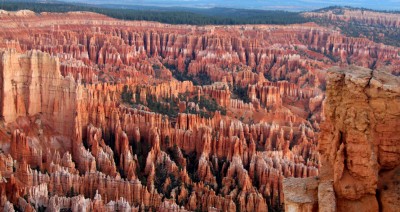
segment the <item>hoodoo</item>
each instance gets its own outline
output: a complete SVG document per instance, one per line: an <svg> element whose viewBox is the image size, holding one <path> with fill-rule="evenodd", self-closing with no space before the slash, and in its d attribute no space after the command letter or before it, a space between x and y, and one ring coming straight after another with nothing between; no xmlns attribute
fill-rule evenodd
<svg viewBox="0 0 400 212"><path fill-rule="evenodd" d="M90 12L38 13L24 10L18 12L0 11L0 211L266 211L394 211L399 208L400 118L400 49L395 45L379 43L367 36L347 36L340 28L309 22L323 18L327 21L346 18L338 14L325 16L312 13L297 13L298 17L308 17L307 22L281 25L176 25L145 21L125 21ZM361 23L382 23L378 27L388 27L386 36L392 38L398 28L395 15L375 14L369 20L355 12L345 12Z"/></svg>

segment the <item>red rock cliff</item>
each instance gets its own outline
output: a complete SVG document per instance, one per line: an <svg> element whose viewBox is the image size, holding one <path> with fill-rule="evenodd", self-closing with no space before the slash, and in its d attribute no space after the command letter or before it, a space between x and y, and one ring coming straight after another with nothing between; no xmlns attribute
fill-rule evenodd
<svg viewBox="0 0 400 212"><path fill-rule="evenodd" d="M399 207L400 189L397 183L400 178L399 172L400 168L400 151L398 147L400 140L399 132L400 128L400 78L383 71L350 66L346 68L335 68L328 74L327 97L325 101L325 121L322 125L319 141L319 149L322 165L320 170L319 185L315 186L316 181L310 182L299 180L299 183L305 183L304 188L315 189L313 194L301 193L301 189L296 193L294 179L287 179L284 183L284 189L286 204L286 209L317 208L321 211L395 211ZM300 199L294 200L294 195L299 195Z"/></svg>

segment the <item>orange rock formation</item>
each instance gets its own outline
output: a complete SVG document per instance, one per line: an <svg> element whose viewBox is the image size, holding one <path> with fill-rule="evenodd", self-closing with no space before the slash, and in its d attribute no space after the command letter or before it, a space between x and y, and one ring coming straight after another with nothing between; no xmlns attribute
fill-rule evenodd
<svg viewBox="0 0 400 212"><path fill-rule="evenodd" d="M287 179L284 183L285 199L288 203L284 206L288 210L294 208L303 211L319 208L319 211L352 211L356 210L369 211L395 211L399 207L398 200L400 196L399 187L395 184L399 179L398 171L400 166L399 159L400 152L397 147L400 138L397 132L400 128L400 86L400 79L383 71L373 70L357 67L349 67L344 69L336 69L328 73L327 97L325 103L325 113L326 119L322 126L319 141L319 147L322 165L319 180ZM301 194L295 190L305 189L314 194ZM305 184L303 189L295 188L300 182Z"/></svg>
<svg viewBox="0 0 400 212"><path fill-rule="evenodd" d="M0 12L0 148L0 206L5 212L14 208L26 211L40 210L109 211L121 210L182 211L194 210L209 211L264 211L281 208L285 198L283 180L288 177L305 178L320 176L324 183L311 182L321 190L335 190L338 203L352 209L354 201L384 202L385 207L396 201L396 189L385 189L397 167L398 156L395 132L382 127L387 124L397 127L398 87L390 81L380 81L380 74L373 72L367 87L357 86L365 82L350 74L331 74L325 105L326 69L334 65L354 64L365 67L385 68L388 73L395 73L400 64L398 48L375 43L365 38L348 38L336 31L324 28L312 23L286 26L252 25L240 26L206 26L170 25L151 22L115 20L102 15L85 12L36 14L30 11L8 12ZM320 201L330 201L330 196L322 192L303 192ZM361 157L353 153L362 147L353 145L353 139L363 145ZM361 114L357 107L348 107L356 100L366 112ZM325 172L324 164L330 164L336 169L332 172ZM319 132L322 131L320 146L321 158L317 148ZM337 118L333 108L337 108L341 118ZM361 132L369 132L370 137L362 137ZM371 101L366 102L366 97L355 93L364 93ZM333 95L337 90L344 90L340 95ZM327 123L320 127L320 122L325 118ZM348 121L340 121L345 116L350 117Z"/></svg>

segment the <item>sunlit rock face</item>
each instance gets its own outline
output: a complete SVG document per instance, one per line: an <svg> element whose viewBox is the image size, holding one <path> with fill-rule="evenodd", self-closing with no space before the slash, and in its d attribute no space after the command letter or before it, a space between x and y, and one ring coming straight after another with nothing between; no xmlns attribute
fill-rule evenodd
<svg viewBox="0 0 400 212"><path fill-rule="evenodd" d="M390 197L399 196L398 186L394 186L389 189L383 189L384 186L398 180L398 176L391 174L399 167L399 151L397 147L400 138L397 132L400 125L400 100L400 79L381 71L350 67L349 69L343 69L328 74L327 98L325 107L326 121L321 130L320 144L320 151L326 164L330 164L333 168L333 176L329 172L328 177L333 177L333 183L338 202L338 210L354 209L360 207L362 202L367 203L372 210L378 210L378 201L383 209L388 210L398 207L397 203L386 200L382 201L381 193ZM388 176L394 176L390 180ZM390 128L386 127L388 123Z"/></svg>
<svg viewBox="0 0 400 212"><path fill-rule="evenodd" d="M321 166L319 179L316 186L303 179L287 179L284 183L284 195L290 197L295 189L295 185L303 183L307 191L315 193L313 198L308 198L307 193L301 194L297 199L293 197L287 199L288 204L284 205L287 209L295 207L300 208L311 205L319 205L319 211L345 211L352 210L375 211L395 211L398 206L398 201L393 200L400 197L399 188L395 183L400 179L398 174L399 167L399 150L397 146L400 139L397 132L400 125L400 86L400 79L381 70L373 70L357 67L348 67L346 68L334 68L328 73L326 98L324 105L325 120L321 127L319 141L319 151L321 155Z"/></svg>
<svg viewBox="0 0 400 212"><path fill-rule="evenodd" d="M375 43L364 38L350 38L312 23L300 25L278 26L261 25L231 26L203 26L169 25L152 22L123 21L88 12L34 14L28 11L0 12L0 115L2 119L0 123L0 207L7 212L14 208L27 211L46 209L53 211L61 210L84 211L172 211L263 211L293 208L305 210L322 206L316 202L329 202L330 209L353 210L353 201L371 201L377 208L380 202L386 207L393 208L397 193L396 186L385 189L389 183L394 185L399 158L397 150L398 108L398 68L400 64L397 48ZM303 187L311 186L304 194L311 197L299 206L293 197L297 184L284 185L288 178L308 178ZM327 70L333 66L341 66L342 71L327 74ZM292 196L283 193L286 188L292 189ZM383 71L372 71L366 68L376 68ZM284 199L291 202L284 206ZM389 129L382 126L394 126Z"/></svg>

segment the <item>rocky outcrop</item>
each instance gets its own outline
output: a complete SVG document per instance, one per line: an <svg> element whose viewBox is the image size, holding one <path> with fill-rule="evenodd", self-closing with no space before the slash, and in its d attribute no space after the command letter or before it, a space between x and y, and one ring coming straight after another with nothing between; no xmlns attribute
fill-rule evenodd
<svg viewBox="0 0 400 212"><path fill-rule="evenodd" d="M349 69L341 70L328 74L327 99L325 105L326 123L322 127L322 132L319 146L324 162L335 168L332 173L327 174L333 181L336 195L338 199L338 210L344 210L362 206L362 202L369 202L369 210L378 210L379 205L376 191L380 191L378 184L383 173L393 169L399 166L400 153L396 145L400 138L396 133L400 126L399 118L400 94L399 86L400 82L399 78L384 72L350 67ZM393 127L387 129L388 124Z"/></svg>
<svg viewBox="0 0 400 212"><path fill-rule="evenodd" d="M324 104L325 120L321 127L321 132L319 142L319 149L322 164L319 179L318 189L314 186L307 189L318 191L318 200L315 198L311 201L313 205L318 202L320 211L346 211L353 210L376 211L380 210L393 211L398 206L392 198L399 197L398 186L387 187L399 178L394 172L399 168L399 159L400 153L396 145L400 138L397 132L400 126L399 117L400 78L379 70L372 70L351 66L346 68L335 68L328 74L327 97ZM290 189L292 180L288 180L284 185L284 193L289 196L287 207L292 207L293 201L290 197L292 190ZM302 204L297 199L294 204ZM388 200L384 198L387 194Z"/></svg>
<svg viewBox="0 0 400 212"><path fill-rule="evenodd" d="M75 107L75 100L76 88L74 80L70 77L65 77L61 76L59 60L53 57L48 54L33 50L23 54L18 53L14 50L3 50L0 52L1 86L1 115L7 123L15 121L18 116L30 116L41 113L53 123L56 130L64 134L68 134L72 133L72 127L69 123L73 122L73 114L71 114Z"/></svg>

